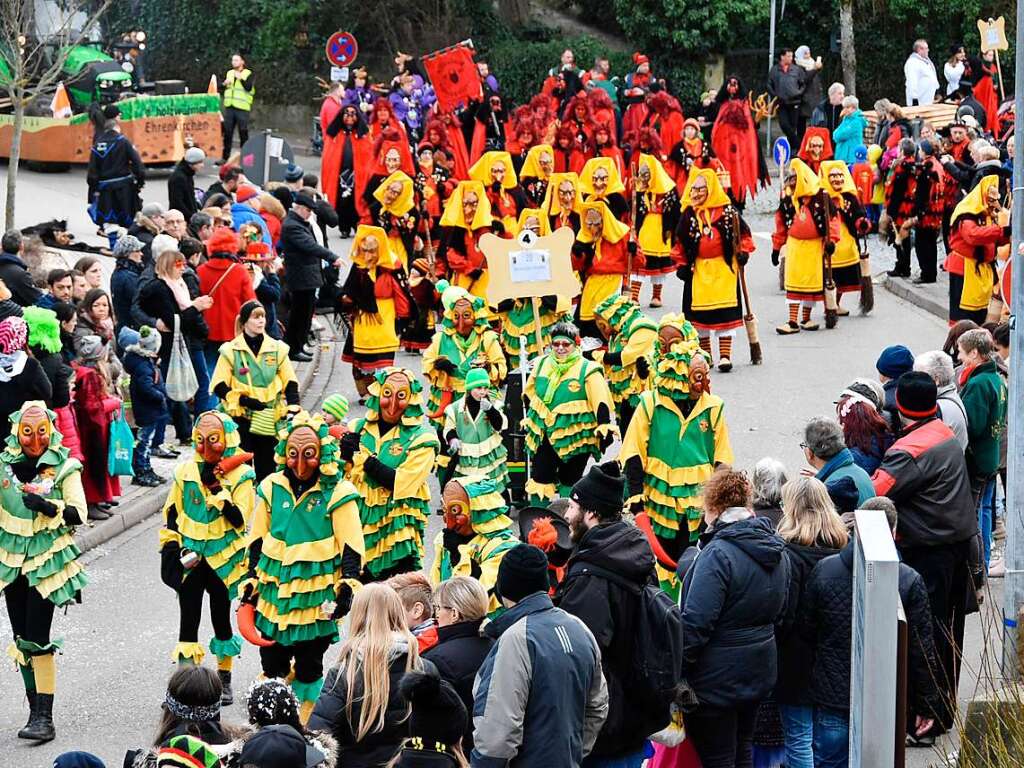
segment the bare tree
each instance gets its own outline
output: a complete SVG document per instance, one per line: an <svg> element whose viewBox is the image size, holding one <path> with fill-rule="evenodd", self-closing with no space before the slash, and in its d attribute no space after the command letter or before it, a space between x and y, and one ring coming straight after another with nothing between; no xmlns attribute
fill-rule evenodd
<svg viewBox="0 0 1024 768"><path fill-rule="evenodd" d="M0 55L7 67L7 72L0 71L0 90L5 91L13 112L13 124L6 190L5 213L5 230L14 227L17 174L20 156L26 106L34 100L52 92L61 75L67 58L73 46L80 44L110 5L111 0L59 0L53 4L60 16L48 20L53 24L46 35L37 34L36 0L0 0Z"/></svg>
<svg viewBox="0 0 1024 768"><path fill-rule="evenodd" d="M847 94L856 95L856 57L854 39L854 0L840 0L840 47L844 86Z"/></svg>

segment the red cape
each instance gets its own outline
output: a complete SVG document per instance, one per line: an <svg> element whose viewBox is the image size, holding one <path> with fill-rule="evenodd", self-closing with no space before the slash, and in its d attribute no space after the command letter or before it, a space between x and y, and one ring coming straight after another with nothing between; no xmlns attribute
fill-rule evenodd
<svg viewBox="0 0 1024 768"><path fill-rule="evenodd" d="M714 153L730 174L731 191L734 199L739 202L744 201L748 196L753 197L756 193L759 181L764 181L760 171L758 135L747 102L742 99L728 99L721 106L711 132L711 142Z"/></svg>

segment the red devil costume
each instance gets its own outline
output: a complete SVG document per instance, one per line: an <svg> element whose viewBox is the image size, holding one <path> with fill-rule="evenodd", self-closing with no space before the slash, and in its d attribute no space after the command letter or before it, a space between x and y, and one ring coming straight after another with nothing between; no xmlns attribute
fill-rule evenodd
<svg viewBox="0 0 1024 768"><path fill-rule="evenodd" d="M730 195L737 204L742 205L748 197L755 197L758 187L768 186L768 172L760 147L756 126L740 80L731 75L716 98L718 102L718 113L711 131L711 143L714 154L728 171L730 182Z"/></svg>

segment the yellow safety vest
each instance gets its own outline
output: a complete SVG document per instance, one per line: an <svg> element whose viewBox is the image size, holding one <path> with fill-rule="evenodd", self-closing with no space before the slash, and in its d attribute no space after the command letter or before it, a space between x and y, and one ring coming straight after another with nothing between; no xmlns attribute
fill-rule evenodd
<svg viewBox="0 0 1024 768"><path fill-rule="evenodd" d="M247 92L241 84L251 76L251 70L247 69L243 69L240 73L234 71L234 78L225 88L223 96L223 108L233 107L242 110L247 111L251 111L255 91L255 87ZM229 70L228 75L229 75L235 70Z"/></svg>

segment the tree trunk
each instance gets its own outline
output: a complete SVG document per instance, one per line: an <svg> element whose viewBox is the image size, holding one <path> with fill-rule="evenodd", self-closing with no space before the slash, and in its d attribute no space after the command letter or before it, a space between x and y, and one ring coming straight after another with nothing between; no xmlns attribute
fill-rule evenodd
<svg viewBox="0 0 1024 768"><path fill-rule="evenodd" d="M511 26L518 27L524 26L529 21L530 15L530 4L529 0L498 0L499 12L503 20Z"/></svg>
<svg viewBox="0 0 1024 768"><path fill-rule="evenodd" d="M845 90L848 95L856 95L856 58L854 37L853 0L840 0L840 33L841 57Z"/></svg>
<svg viewBox="0 0 1024 768"><path fill-rule="evenodd" d="M19 86L14 89L13 96L13 128L7 178L5 213L5 231L15 227L15 213L16 187L21 148L25 107L24 98L24 89Z"/></svg>

